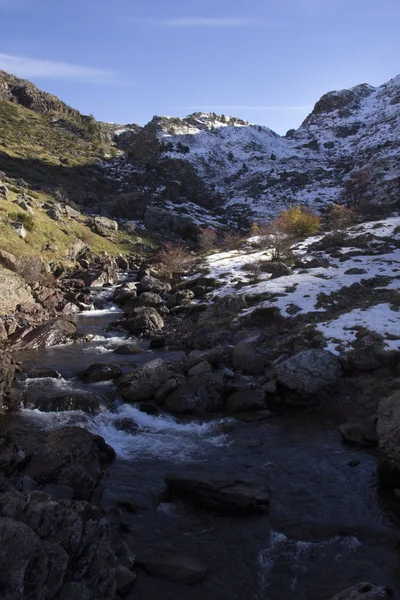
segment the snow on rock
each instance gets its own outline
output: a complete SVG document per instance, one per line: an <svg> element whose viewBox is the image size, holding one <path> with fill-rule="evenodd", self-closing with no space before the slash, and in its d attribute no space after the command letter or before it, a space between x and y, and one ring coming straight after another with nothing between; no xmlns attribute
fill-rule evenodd
<svg viewBox="0 0 400 600"><path fill-rule="evenodd" d="M400 348L400 247L400 216L395 216L382 221L365 223L349 229L345 240L332 255L317 249L324 236L314 236L293 247L293 252L301 261L300 266L294 268L292 274L273 279L262 267L263 262L271 260L270 251L246 248L229 252L217 252L207 258L208 276L218 281L218 287L211 293L210 301L233 294L243 295L251 306L246 308L237 316L237 320L248 317L257 308L276 307L284 318L295 318L310 315L305 324L312 324L324 335L329 350L338 354L338 347L348 348L355 339L359 327L381 334L388 349ZM327 261L325 267L307 268L307 264L316 258ZM358 247L360 236L363 242L368 238L368 246Z"/></svg>

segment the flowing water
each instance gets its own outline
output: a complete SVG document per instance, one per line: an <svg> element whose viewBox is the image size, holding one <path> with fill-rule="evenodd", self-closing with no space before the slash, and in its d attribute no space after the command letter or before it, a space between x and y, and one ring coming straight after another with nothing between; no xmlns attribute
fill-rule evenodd
<svg viewBox="0 0 400 600"><path fill-rule="evenodd" d="M118 317L116 309L111 307L75 316L79 331L95 334L93 342L18 353L17 358L28 366L53 367L62 375L59 379L29 379L23 383L28 401L36 395L88 389L104 396L114 406L93 418L80 412L45 413L27 408L9 419L8 426L33 444L48 430L68 424L80 425L104 437L117 453L117 459L109 469L109 480L103 499L104 510L127 504L131 509L122 511L129 544L139 558L147 550L165 551L201 559L209 565L209 573L202 583L188 587L140 574L131 597L138 600L244 600L259 599L282 600L327 600L336 592L363 580L389 586L399 594L400 588L396 578L398 533L388 506L380 496L376 475L376 457L373 451L342 445L336 428L343 416L325 411L304 412L292 411L259 423L247 424L221 417L210 420L175 419L169 416L150 416L121 401L112 382L85 386L77 377L78 373L94 362L118 363L126 372L134 365L160 356L169 361L179 360L183 353L155 351L132 356L114 354L113 349L124 341L124 335L106 331L107 325ZM270 515L261 517L236 517L219 515L177 502L171 504L162 501L165 476L189 467L215 473L230 473L234 477L251 474L268 481L272 491ZM140 427L135 435L118 431L113 424L119 417L131 417ZM220 426L229 421L233 429Z"/></svg>

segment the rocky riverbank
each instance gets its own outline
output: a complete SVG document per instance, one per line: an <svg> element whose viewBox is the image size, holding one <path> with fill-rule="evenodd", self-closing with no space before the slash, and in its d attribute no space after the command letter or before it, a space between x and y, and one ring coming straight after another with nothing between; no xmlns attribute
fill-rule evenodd
<svg viewBox="0 0 400 600"><path fill-rule="evenodd" d="M216 281L201 273L187 275L172 284L162 281L154 265L137 265L137 281L120 284L113 293L114 301L122 308L121 318L111 324L111 331L124 337L108 350L114 361L95 361L76 373L82 386L111 385L121 402L139 409L140 414L159 415L171 414L186 420L229 418L216 426L224 436L238 423L257 428L278 415L302 415L333 407L344 416L340 432L346 443L362 446L378 447L379 474L382 485L397 490L400 474L400 455L397 424L398 355L372 343L337 355L324 348L318 335L300 331L290 319L281 317L271 306L240 326L231 326L232 317L243 309L243 298L234 292L222 301L208 302ZM144 547L138 558L130 547L130 527L121 509L105 512L101 499L110 465L115 459L115 452L102 438L71 422L66 426L36 435L34 444L21 443L3 429L0 458L3 475L0 499L1 526L12 556L24 539L30 541L15 570L11 570L4 554L0 578L8 600L19 600L31 593L56 600L78 598L112 598L117 594L135 598L135 584L139 571L148 577L163 578L177 585L198 583L208 577L209 565L201 559L176 552L160 553ZM181 501L200 510L216 511L229 518L267 518L274 501L270 482L258 473L211 472L198 468L166 475L161 503ZM93 387L74 393L42 394L39 405L29 391L22 387L24 404L67 419L78 411L94 417L105 410L118 412L117 406ZM76 334L76 323L65 318L21 329L7 337L6 347L16 352L39 349L82 338ZM21 386L26 378L36 381L42 377L57 380L59 373L42 367L35 372L15 363L6 353L2 355L0 382L3 412L17 407L21 399ZM84 264L85 268L62 279L63 300L81 308L78 295L89 291L85 286L85 275L96 269L103 285L117 282L117 270L107 258L95 269ZM389 590L369 584L361 584L334 598L390 598ZM115 418L115 428L127 436L137 436L139 426L133 415ZM171 360L168 352L173 349L185 352ZM15 370L23 369L17 384L13 384ZM135 505L124 502L124 509L135 513ZM142 356L143 360L132 364L126 361ZM376 359L366 363L365 354Z"/></svg>

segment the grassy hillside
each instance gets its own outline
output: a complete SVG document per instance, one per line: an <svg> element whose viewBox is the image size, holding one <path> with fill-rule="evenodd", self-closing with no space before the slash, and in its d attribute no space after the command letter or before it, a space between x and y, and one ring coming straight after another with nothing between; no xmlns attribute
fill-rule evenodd
<svg viewBox="0 0 400 600"><path fill-rule="evenodd" d="M115 152L111 144L103 139L100 126L94 119L77 114L67 115L53 112L41 114L9 101L1 100L0 105L0 170L4 171L9 177L22 178L36 189L50 190L60 187L66 190L75 201L90 205L96 199L103 199L113 195L115 191L115 183L104 175L104 171L97 165L107 153Z"/></svg>
<svg viewBox="0 0 400 600"><path fill-rule="evenodd" d="M16 213L28 215L16 202L16 198L21 198L21 190L13 186L7 199L0 198L0 250L5 250L14 254L19 258L40 257L46 262L59 262L70 263L69 252L72 248L76 239L80 239L94 252L98 254L105 252L112 256L122 253L133 253L136 249L138 237L122 231L113 232L112 239L105 238L90 230L90 218L83 215L73 218L63 215L59 221L55 221L47 214L43 204L48 205L54 204L54 199L47 194L34 192L33 209L34 213L31 219L32 227L24 241L12 230L11 223L16 220ZM155 246L151 240L140 235L140 239L150 250Z"/></svg>

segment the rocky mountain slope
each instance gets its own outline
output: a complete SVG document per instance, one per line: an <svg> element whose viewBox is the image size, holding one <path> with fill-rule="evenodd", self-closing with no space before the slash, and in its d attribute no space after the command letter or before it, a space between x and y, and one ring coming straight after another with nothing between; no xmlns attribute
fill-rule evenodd
<svg viewBox="0 0 400 600"><path fill-rule="evenodd" d="M299 129L289 131L283 138L268 128L223 115L195 113L183 119L171 117L155 117L146 126L105 124L82 115L53 96L40 91L30 83L0 72L0 165L10 176L21 176L36 185L61 185L73 194L73 200L95 211L142 221L150 229L171 229L190 237L192 223L217 226L248 225L251 220L265 220L293 203L301 203L318 210L333 201L345 201L346 183L360 172L364 175L363 200L392 207L398 202L400 175L399 157L400 145L400 76L377 88L364 84L351 89L328 93L321 98Z"/></svg>
<svg viewBox="0 0 400 600"><path fill-rule="evenodd" d="M284 138L265 127L257 126L238 119L212 114L195 113L185 119L167 118L155 118L135 136L121 136L120 143L137 162L171 170L171 178L174 170L190 172L194 170L201 193L194 197L194 201L204 205L223 208L231 214L253 211L257 218L264 218L285 208L291 203L303 203L317 209L328 202L340 200L346 180L360 170L367 172L369 181L367 197L373 202L389 204L397 202L399 189L400 76L377 88L364 84L349 90L328 93L317 102L314 109L298 130L290 130ZM204 184L206 188L206 202L204 202ZM178 161L186 166L177 167Z"/></svg>

